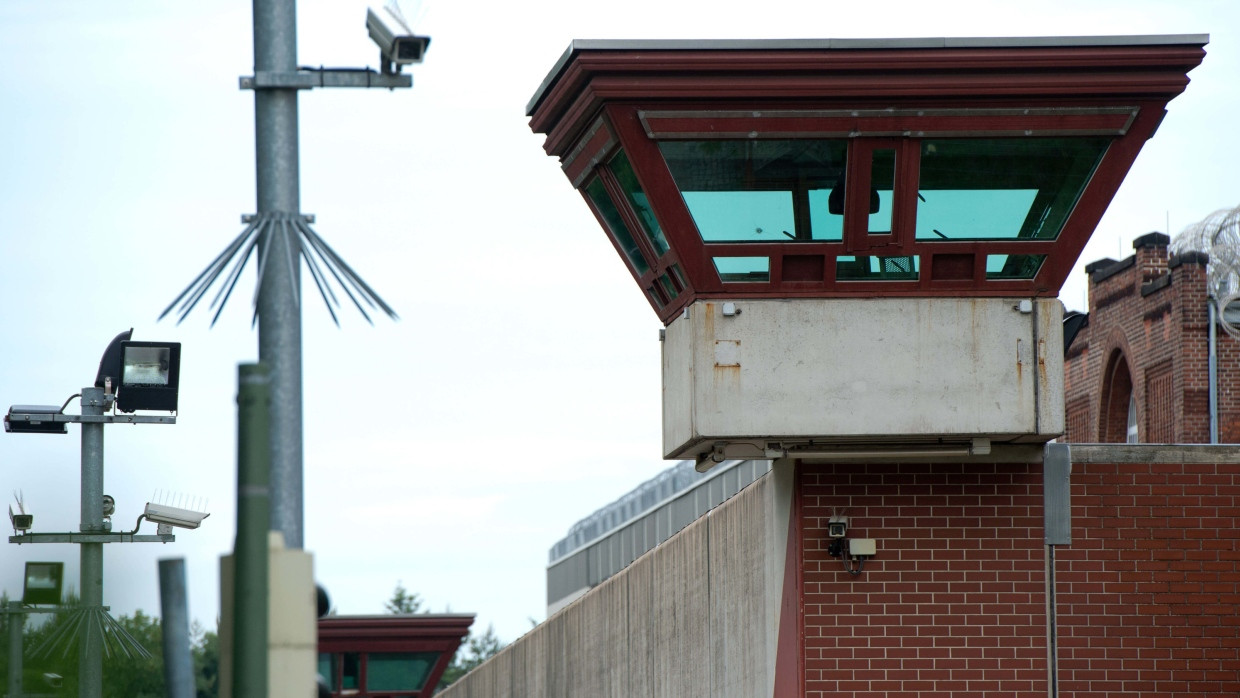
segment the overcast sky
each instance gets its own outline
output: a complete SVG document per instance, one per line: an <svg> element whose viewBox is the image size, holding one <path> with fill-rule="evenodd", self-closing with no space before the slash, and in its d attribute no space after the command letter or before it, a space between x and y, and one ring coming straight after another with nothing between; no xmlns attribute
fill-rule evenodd
<svg viewBox="0 0 1240 698"><path fill-rule="evenodd" d="M424 65L413 67L413 90L317 90L300 95L302 212L317 214L315 228L401 315L369 325L347 308L337 330L306 276L304 280L306 546L340 613L377 613L399 580L437 611L474 612L507 642L544 617L547 550L575 522L671 464L661 461L658 321L579 196L527 126L524 105L572 39L906 37L1210 33L1207 57L1134 167L1061 296L1069 308L1083 307L1084 262L1131 254L1131 239L1153 230L1176 232L1217 209L1240 204L1234 171L1240 152L1233 128L1240 109L1240 5L1231 0L976 2L685 2L676 0L479 2L424 0L416 29L434 37ZM177 543L108 545L104 599L115 615L159 609L156 559L183 555L188 563L192 615L211 629L218 612L218 556L231 549L235 528L236 366L257 359L257 335L250 327L252 266L214 330L205 306L180 325L155 317L239 231L254 205L253 96L236 79L253 71L250 2L3 0L0 17L0 405L60 403L93 381L100 354L113 335L133 326L135 338L183 343L181 409L176 426L108 426L105 491L116 498L115 530L129 530L156 489L206 499L211 515L199 530L177 532ZM22 489L39 532L75 530L78 524L79 430L64 436L0 435L0 496ZM334 67L377 65L377 51L366 36L363 0L319 0L298 3L299 62ZM20 596L23 561L63 560L76 587L78 551L73 546L0 546L0 588Z"/></svg>

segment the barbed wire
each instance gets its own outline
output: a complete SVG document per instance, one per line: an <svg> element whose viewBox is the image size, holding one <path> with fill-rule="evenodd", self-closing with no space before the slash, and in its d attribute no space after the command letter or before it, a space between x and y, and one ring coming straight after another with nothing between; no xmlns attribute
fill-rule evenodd
<svg viewBox="0 0 1240 698"><path fill-rule="evenodd" d="M1185 228L1171 241L1170 250L1173 254L1182 254L1186 252L1202 252L1208 254L1207 283L1221 325L1225 332L1236 339L1240 339L1240 326L1228 320L1224 312L1233 302L1240 301L1240 205L1234 208L1217 210L1202 220Z"/></svg>

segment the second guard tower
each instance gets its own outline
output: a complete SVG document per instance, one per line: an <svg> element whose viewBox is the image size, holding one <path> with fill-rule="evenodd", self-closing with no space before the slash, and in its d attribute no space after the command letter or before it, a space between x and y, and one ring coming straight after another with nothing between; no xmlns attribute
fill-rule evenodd
<svg viewBox="0 0 1240 698"><path fill-rule="evenodd" d="M1240 489L1240 451L1226 447L1123 447L1049 443L1064 432L1062 284L1134 161L1203 57L1207 37L1195 35L973 39L573 42L526 106L531 125L593 213L661 322L663 456L694 461L700 471L731 459L772 460L770 471L573 602L450 689L444 696L885 696L1232 695L1240 690Z"/></svg>

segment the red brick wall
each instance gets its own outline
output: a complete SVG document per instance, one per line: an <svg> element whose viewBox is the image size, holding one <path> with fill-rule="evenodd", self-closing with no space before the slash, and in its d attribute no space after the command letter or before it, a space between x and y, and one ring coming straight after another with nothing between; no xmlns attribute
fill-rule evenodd
<svg viewBox="0 0 1240 698"><path fill-rule="evenodd" d="M1065 401L1070 408L1064 441L1082 443L1114 440L1117 415L1108 408L1108 369L1116 352L1122 352L1130 370L1129 378L1137 403L1141 443L1209 443L1208 316L1204 256L1188 255L1183 263L1168 259L1166 246L1151 244L1146 236L1128 266L1126 261L1094 270L1089 285L1089 322L1079 333L1065 356ZM1218 332L1218 383L1220 442L1240 443L1240 341ZM1160 392L1155 396L1146 395L1151 386Z"/></svg>
<svg viewBox="0 0 1240 698"><path fill-rule="evenodd" d="M806 466L801 473L806 698L834 696L1046 696L1047 683L1040 469L1025 465L862 465ZM847 510L850 537L877 538L877 555L856 578L845 572L840 561L827 555L826 522L835 510Z"/></svg>
<svg viewBox="0 0 1240 698"><path fill-rule="evenodd" d="M1085 465L1075 464L1072 473L1073 543L1056 549L1061 695L1074 698L1240 696L1240 465Z"/></svg>
<svg viewBox="0 0 1240 698"><path fill-rule="evenodd" d="M803 465L799 473L805 697L1043 697L1047 694L1045 583L1040 466L1006 464ZM1060 695L1073 698L1240 696L1240 465L1074 465L1072 473L1073 544L1057 548ZM849 537L877 538L877 556L854 578L827 551L826 523L832 513L845 510L850 519Z"/></svg>

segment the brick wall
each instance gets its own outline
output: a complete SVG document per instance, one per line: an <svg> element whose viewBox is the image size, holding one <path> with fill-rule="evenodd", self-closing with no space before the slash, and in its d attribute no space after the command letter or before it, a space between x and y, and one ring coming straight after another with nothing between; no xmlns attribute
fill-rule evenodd
<svg viewBox="0 0 1240 698"><path fill-rule="evenodd" d="M1134 241L1135 255L1122 261L1100 260L1085 267L1089 275L1089 323L1079 332L1065 355L1065 397L1068 408L1065 441L1076 443L1122 441L1126 435L1128 390L1136 399L1139 439L1143 443L1209 443L1208 319L1205 254L1190 253L1174 259L1167 256L1167 236L1153 232ZM1240 342L1219 331L1218 342L1220 442L1240 442ZM1112 370L1121 357L1127 365L1127 375Z"/></svg>
<svg viewBox="0 0 1240 698"><path fill-rule="evenodd" d="M1043 697L1047 695L1045 561L1042 539L1041 466L1002 464L867 465L802 465L798 478L801 507L805 697ZM1077 465L1072 472L1073 544L1057 548L1060 695L1073 698L1240 696L1240 465ZM827 551L826 522L834 511L847 509L850 536L877 538L877 556L854 578Z"/></svg>
<svg viewBox="0 0 1240 698"><path fill-rule="evenodd" d="M1240 465L1150 464L1074 464L1072 473L1073 543L1056 549L1061 695L1074 698L1228 696L1240 696Z"/></svg>
<svg viewBox="0 0 1240 698"><path fill-rule="evenodd" d="M848 696L1046 696L1047 685L1040 468L1024 465L859 465L806 466L801 473L805 673L805 697ZM878 539L877 557L855 578L845 572L840 561L827 555L826 523L834 510L848 510L851 536Z"/></svg>

